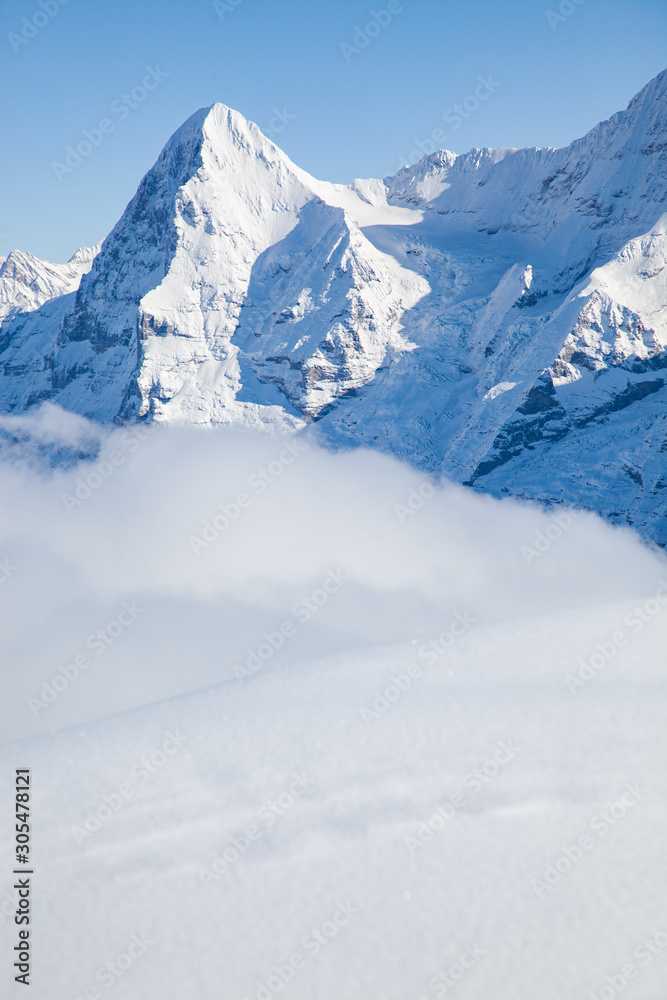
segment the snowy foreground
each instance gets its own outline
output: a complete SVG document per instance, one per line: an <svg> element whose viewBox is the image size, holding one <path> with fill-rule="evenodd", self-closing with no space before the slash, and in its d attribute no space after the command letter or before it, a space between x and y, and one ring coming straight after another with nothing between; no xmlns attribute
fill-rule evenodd
<svg viewBox="0 0 667 1000"><path fill-rule="evenodd" d="M664 1000L667 948L665 897L664 654L667 625L667 563L629 534L593 518L480 497L460 487L435 487L395 461L364 453L325 455L310 443L288 464L284 439L174 431L156 434L71 512L66 501L95 462L46 475L6 462L0 473L3 512L0 551L14 568L2 585L2 645L12 653L2 730L16 739L2 748L2 803L12 801L14 768L32 768L34 860L31 996L37 1000L267 1000L276 996L305 1000L592 1000ZM4 847L0 896L3 996L23 996L6 959L16 942L10 852ZM252 499L216 538L204 527L241 492ZM91 660L68 685L51 683L78 655ZM28 707L50 687L63 690L43 711ZM116 432L103 439L97 467L121 442ZM76 439L94 432L81 423L52 431ZM248 483L270 467L275 475L264 491Z"/></svg>

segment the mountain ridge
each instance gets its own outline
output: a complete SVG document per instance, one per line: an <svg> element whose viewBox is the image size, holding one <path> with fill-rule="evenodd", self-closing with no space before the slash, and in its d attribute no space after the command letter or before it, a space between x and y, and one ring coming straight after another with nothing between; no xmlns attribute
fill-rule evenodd
<svg viewBox="0 0 667 1000"><path fill-rule="evenodd" d="M664 70L619 112L564 148L438 151L386 178L333 184L312 178L240 114L220 103L198 110L173 134L108 238L70 267L14 258L26 271L12 286L6 260L0 264L1 409L16 414L47 400L102 422L148 420L177 423L227 423L292 431L316 420L320 437L333 446L370 446L391 452L429 471L492 492L593 508L610 520L633 525L651 540L667 543L664 453L667 347L667 81Z"/></svg>

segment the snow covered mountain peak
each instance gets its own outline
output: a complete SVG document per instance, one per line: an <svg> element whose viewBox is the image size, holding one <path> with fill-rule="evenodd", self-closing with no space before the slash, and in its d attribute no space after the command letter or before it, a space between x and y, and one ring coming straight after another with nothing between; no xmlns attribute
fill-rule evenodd
<svg viewBox="0 0 667 1000"><path fill-rule="evenodd" d="M0 323L19 313L33 311L51 299L64 295L76 289L83 274L90 270L93 261L101 247L101 243L93 247L78 249L66 264L53 264L35 257L31 254L17 249L12 250L8 256L0 259Z"/></svg>
<svg viewBox="0 0 667 1000"><path fill-rule="evenodd" d="M171 137L98 254L82 250L68 265L48 265L16 251L0 265L0 400L4 411L21 412L46 399L102 421L148 420L295 428L317 419L322 436L333 443L365 444L392 451L425 468L491 490L589 506L665 542L665 496L659 457L664 435L667 302L664 218L667 201L667 71L654 79L620 112L565 148L475 149L461 155L440 150L384 179L359 179L346 186L318 180L294 164L258 127L222 103L198 110ZM619 440L634 464L612 457Z"/></svg>
<svg viewBox="0 0 667 1000"><path fill-rule="evenodd" d="M202 133L205 141L214 150L221 152L226 148L233 147L243 149L248 153L266 157L269 162L290 162L285 153L261 132L258 126L233 109L217 101L207 109L201 124Z"/></svg>

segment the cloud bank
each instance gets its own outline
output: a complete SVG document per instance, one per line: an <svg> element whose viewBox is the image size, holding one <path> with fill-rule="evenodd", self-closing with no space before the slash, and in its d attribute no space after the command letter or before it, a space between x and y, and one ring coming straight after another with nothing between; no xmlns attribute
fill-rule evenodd
<svg viewBox="0 0 667 1000"><path fill-rule="evenodd" d="M0 466L0 592L6 692L2 730L6 739L61 728L259 671L351 650L431 641L459 616L475 619L476 630L505 625L520 637L523 624L536 617L593 613L604 606L652 598L667 575L665 556L646 547L631 531L610 527L591 514L490 498L450 483L435 483L397 460L366 450L333 453L319 447L314 435L280 436L216 429L142 427L108 430L48 405L28 417L4 417L0 423L3 456Z"/></svg>

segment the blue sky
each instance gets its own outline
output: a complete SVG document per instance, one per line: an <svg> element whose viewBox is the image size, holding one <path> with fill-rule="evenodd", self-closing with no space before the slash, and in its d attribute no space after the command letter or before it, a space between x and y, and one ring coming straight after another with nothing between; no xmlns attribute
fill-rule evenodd
<svg viewBox="0 0 667 1000"><path fill-rule="evenodd" d="M55 261L68 259L78 246L93 243L107 235L170 134L198 108L222 100L273 133L275 141L301 166L324 179L347 182L354 177L387 175L434 141L460 153L474 146L564 145L627 104L630 98L667 64L667 4L662 0L401 0L340 0L317 3L293 0L115 0L111 3L87 0L4 0L0 9L0 135L0 256L16 246ZM98 142L68 173L53 166L64 162L67 147L85 140L84 129ZM474 97L481 76L489 83L482 102ZM106 132L95 131L106 118Z"/></svg>

